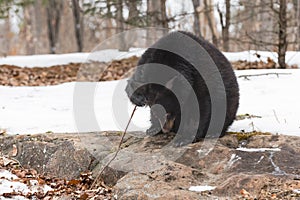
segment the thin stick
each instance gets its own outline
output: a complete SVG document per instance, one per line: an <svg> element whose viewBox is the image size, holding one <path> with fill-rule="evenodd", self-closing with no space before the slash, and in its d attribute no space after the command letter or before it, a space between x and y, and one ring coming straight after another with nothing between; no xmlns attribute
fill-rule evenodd
<svg viewBox="0 0 300 200"><path fill-rule="evenodd" d="M273 108L273 112L276 120L280 125L280 122L278 118L275 110Z"/></svg>
<svg viewBox="0 0 300 200"><path fill-rule="evenodd" d="M117 156L120 150L121 150L121 146L123 142L125 136L130 123L137 108L137 106L135 106L130 117L125 129L123 133L117 149L117 151L116 151L114 156L109 161L102 169L96 177L90 188L92 189L95 185L97 181L104 171L111 163Z"/></svg>
<svg viewBox="0 0 300 200"><path fill-rule="evenodd" d="M246 78L247 79L249 77L257 76L272 75L277 75L278 78L280 74L281 75L291 75L291 73L263 73L261 74L257 74L245 75L241 75L237 77L240 78Z"/></svg>

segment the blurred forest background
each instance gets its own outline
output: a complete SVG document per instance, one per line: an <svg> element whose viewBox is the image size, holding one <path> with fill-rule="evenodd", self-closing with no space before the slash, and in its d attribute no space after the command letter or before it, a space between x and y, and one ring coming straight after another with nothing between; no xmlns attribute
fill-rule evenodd
<svg viewBox="0 0 300 200"><path fill-rule="evenodd" d="M265 50L278 52L279 58L279 65L284 66L284 58L286 50L300 50L299 38L300 32L300 0L180 0L0 0L0 56L13 55L26 55L52 53L63 53L89 51L106 38L123 31L137 27L159 27L174 30L183 30L190 31L210 41L223 51Z"/></svg>

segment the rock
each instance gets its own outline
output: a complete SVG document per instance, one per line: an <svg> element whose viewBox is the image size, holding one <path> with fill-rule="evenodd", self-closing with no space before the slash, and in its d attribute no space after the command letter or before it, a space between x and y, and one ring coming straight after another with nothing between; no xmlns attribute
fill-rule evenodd
<svg viewBox="0 0 300 200"><path fill-rule="evenodd" d="M84 134L80 135L74 134L41 134L43 135L21 136L8 136L0 138L1 145L0 148L1 152L11 156L15 146L17 147L17 152L14 158L18 160L22 166L33 168L41 174L56 177L71 179L78 178L81 172L92 170L98 161L92 154L93 150L85 148L81 146L81 140L87 139ZM93 136L93 140L89 140L90 143L98 140L96 134L89 134ZM93 147L93 144L89 144L85 141L86 146ZM102 146L108 147L108 143ZM101 157L101 155L95 155L97 156Z"/></svg>
<svg viewBox="0 0 300 200"><path fill-rule="evenodd" d="M218 140L212 150L205 156L202 155L202 148L203 142L196 143L187 146L182 156L175 160L159 160L161 167L147 172L130 172L120 179L114 187L115 193L122 199L169 199L180 198L193 199L230 198L242 199L245 197L239 192L242 190L248 191L252 198L269 198L275 195L281 198L294 197L292 196L300 197L295 191L300 187L299 175L300 163L300 147L295 145L299 144L300 138L280 135L259 135L251 137L244 149L238 150L238 142L235 136L230 134ZM142 145L138 145L130 151L139 154L142 152L158 152L167 143L163 139L170 141L167 137L159 136L154 139L144 138ZM205 185L215 186L217 189L210 191L194 192L187 190L192 186L203 186ZM291 187L286 187L283 183L287 183ZM122 161L114 163L122 165ZM269 148L264 150L258 148ZM243 151L249 149L253 151Z"/></svg>
<svg viewBox="0 0 300 200"><path fill-rule="evenodd" d="M174 135L170 134L160 134L154 137L147 137L141 132L129 132L125 137L122 147L115 160L106 168L101 176L105 184L113 187L113 192L118 199L252 199L296 199L300 197L300 137L277 135L254 135L246 140L241 148L236 135L229 134L219 139L210 139L178 148L171 147L170 142ZM15 157L22 165L27 165L34 168L39 172L69 178L77 177L80 172L87 170L93 170L95 176L99 173L110 159L114 156L121 137L120 132L103 132L99 133L73 134L56 134L25 136L4 136L0 138L2 152L9 155L14 150L13 145L17 146L17 153ZM191 186L212 186L216 189L204 191L189 191Z"/></svg>
<svg viewBox="0 0 300 200"><path fill-rule="evenodd" d="M42 135L35 136L29 136L5 137L1 138L1 152L5 152L9 154L13 151L13 147L17 145L17 152L14 158L18 160L22 166L36 169L39 173L51 176L60 177L70 179L78 177L82 171L87 171L93 160L92 155L88 151L84 149L80 149L75 147L72 141L66 141L62 139L58 139L49 137Z"/></svg>
<svg viewBox="0 0 300 200"><path fill-rule="evenodd" d="M227 179L223 184L219 186L213 191L214 195L226 197L233 197L236 199L241 198L240 192L246 188L250 198L247 199L299 199L300 195L295 192L293 188L300 188L300 182L292 179L288 177L278 177L268 174L254 175L242 174L238 174L240 175L235 175ZM291 198L293 197L299 197L297 198ZM276 198L272 197L276 196Z"/></svg>
<svg viewBox="0 0 300 200"><path fill-rule="evenodd" d="M137 172L131 172L119 180L115 187L116 195L121 199L170 199L170 200L179 198L180 199L199 199L200 195L196 193L189 191L186 186L195 181L198 177L197 173L192 172L195 170L185 166L171 162L164 165L164 167L158 171L145 174L135 173Z"/></svg>

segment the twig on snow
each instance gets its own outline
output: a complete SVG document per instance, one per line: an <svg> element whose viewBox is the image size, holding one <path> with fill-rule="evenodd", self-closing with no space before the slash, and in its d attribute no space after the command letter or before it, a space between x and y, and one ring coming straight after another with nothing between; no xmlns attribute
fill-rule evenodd
<svg viewBox="0 0 300 200"><path fill-rule="evenodd" d="M242 75L238 76L238 78L244 78L248 80L250 79L248 77L260 76L271 75L277 75L275 76L279 77L279 75L290 75L293 73L278 73L272 72L274 73L266 73L256 74Z"/></svg>

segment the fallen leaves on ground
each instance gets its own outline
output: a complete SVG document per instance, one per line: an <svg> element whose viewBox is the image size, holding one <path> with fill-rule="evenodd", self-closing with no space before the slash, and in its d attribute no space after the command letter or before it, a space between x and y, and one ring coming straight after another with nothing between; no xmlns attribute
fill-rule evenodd
<svg viewBox="0 0 300 200"><path fill-rule="evenodd" d="M89 189L93 181L92 174L91 172L82 172L79 179L67 180L54 177L50 177L38 174L36 170L24 168L20 165L18 161L7 156L1 155L0 158L0 197L12 198L21 197L29 199L44 199L49 200L56 199L60 199L64 197L68 199L112 199L111 195L111 188L106 186L102 183L98 184L96 189Z"/></svg>
<svg viewBox="0 0 300 200"><path fill-rule="evenodd" d="M25 67L19 67L11 65L0 65L0 85L11 86L36 86L55 85L67 82L78 81L105 81L118 80L130 75L134 69L138 61L138 57L134 56L132 57L119 60L115 60L109 63L100 62L84 63L72 63L65 65L59 65L48 67L35 67L31 68Z"/></svg>
<svg viewBox="0 0 300 200"><path fill-rule="evenodd" d="M268 57L267 60L267 62L259 61L250 62L242 60L237 61L233 62L231 62L233 68L237 70L257 69L275 69L279 67L275 61ZM298 66L296 65L290 65L292 66L287 65L287 68L298 68Z"/></svg>
<svg viewBox="0 0 300 200"><path fill-rule="evenodd" d="M23 67L19 67L11 65L0 65L0 85L11 86L36 86L55 85L67 82L80 81L108 81L117 80L129 77L133 74L139 58L135 56L130 57L119 60L115 60L111 62L107 63L102 62L80 63L72 63L65 65L59 65L48 67L35 67L31 68ZM252 62L242 61L238 61L232 62L233 68L238 70L251 69L273 69L278 67L276 63L272 59L268 58L266 62L260 61ZM297 68L297 66L288 66L288 68Z"/></svg>

